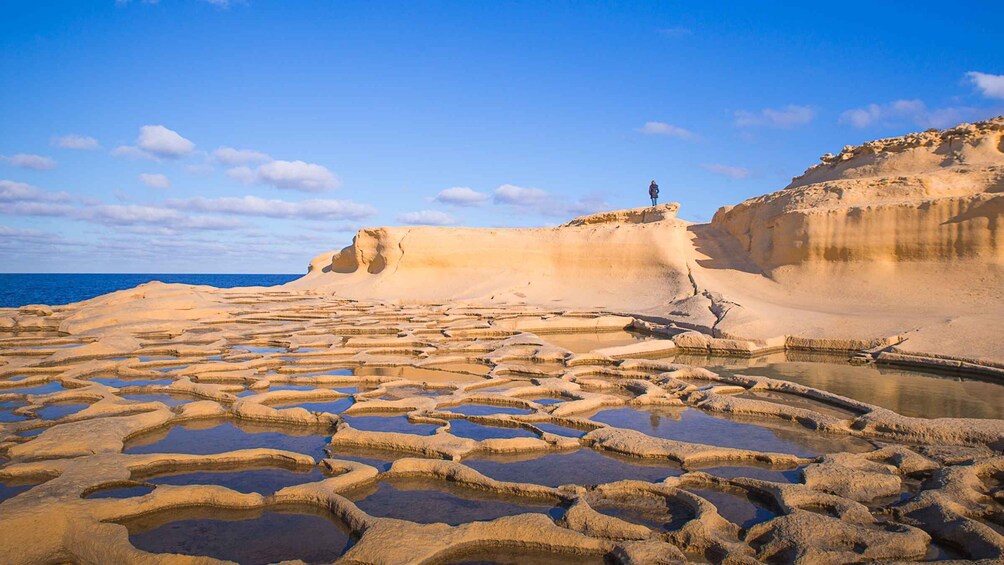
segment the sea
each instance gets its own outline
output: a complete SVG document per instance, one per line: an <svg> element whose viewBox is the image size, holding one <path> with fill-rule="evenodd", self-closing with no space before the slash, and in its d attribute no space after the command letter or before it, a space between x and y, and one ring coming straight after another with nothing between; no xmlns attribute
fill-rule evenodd
<svg viewBox="0 0 1004 565"><path fill-rule="evenodd" d="M153 281L199 285L206 285L223 288L250 286L271 286L280 285L299 278L303 274L51 274L29 273L0 273L0 307L18 307L31 304L62 305L92 298L115 291L133 288L141 284Z"/></svg>

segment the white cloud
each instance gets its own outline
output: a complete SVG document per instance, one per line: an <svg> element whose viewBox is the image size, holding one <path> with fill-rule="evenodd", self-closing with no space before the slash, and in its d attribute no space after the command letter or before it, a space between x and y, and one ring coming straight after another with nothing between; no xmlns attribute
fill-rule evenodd
<svg viewBox="0 0 1004 565"><path fill-rule="evenodd" d="M113 205L94 203L60 192L51 192L26 184L0 179L0 214L20 216L41 216L66 218L113 226L154 226L178 229L212 230L231 229L245 225L237 219L229 218L198 216L188 216L171 207L142 205Z"/></svg>
<svg viewBox="0 0 1004 565"><path fill-rule="evenodd" d="M563 202L555 202L550 206L546 207L539 212L545 215L567 218L592 214L612 208L601 195L588 195L584 197L567 203Z"/></svg>
<svg viewBox="0 0 1004 565"><path fill-rule="evenodd" d="M81 242L69 241L57 234L34 229L26 229L0 225L0 252L9 255L35 255L45 253L50 253L56 248L70 248L84 246Z"/></svg>
<svg viewBox="0 0 1004 565"><path fill-rule="evenodd" d="M487 202L492 197L488 194L476 191L468 187L452 187L441 191L432 199L434 201L449 205L458 206L479 206Z"/></svg>
<svg viewBox="0 0 1004 565"><path fill-rule="evenodd" d="M272 157L265 153L248 149L236 149L231 147L221 146L213 152L214 159L221 163L229 165L242 165L250 163L264 162L271 161Z"/></svg>
<svg viewBox="0 0 1004 565"><path fill-rule="evenodd" d="M999 109L989 108L959 107L928 108L924 102L916 99L908 100L903 99L884 104L870 104L864 107L851 109L843 112L838 119L839 123L861 129L875 125L888 126L903 123L910 123L922 128L945 128L964 122L987 118L997 114Z"/></svg>
<svg viewBox="0 0 1004 565"><path fill-rule="evenodd" d="M697 136L689 130L663 122L655 121L648 121L638 131L647 135L662 135L680 138L689 140L696 139Z"/></svg>
<svg viewBox="0 0 1004 565"><path fill-rule="evenodd" d="M423 210L400 214L396 219L401 223L413 225L434 225L439 226L456 224L458 220L451 215L444 212L432 210Z"/></svg>
<svg viewBox="0 0 1004 565"><path fill-rule="evenodd" d="M0 214L4 214L16 216L39 216L62 217L71 217L81 209L76 206L56 201L6 201L0 200Z"/></svg>
<svg viewBox="0 0 1004 565"><path fill-rule="evenodd" d="M124 157L134 159L141 159L156 160L155 156L140 149L134 146L120 145L110 151L111 155L115 157Z"/></svg>
<svg viewBox="0 0 1004 565"><path fill-rule="evenodd" d="M701 167L708 171L734 179L744 179L750 177L750 171L746 168L715 163L710 163L706 164L702 164Z"/></svg>
<svg viewBox="0 0 1004 565"><path fill-rule="evenodd" d="M788 105L780 109L767 108L758 112L740 111L735 112L735 124L740 127L763 126L787 129L807 124L815 117L815 110L808 106Z"/></svg>
<svg viewBox="0 0 1004 565"><path fill-rule="evenodd" d="M200 164L190 164L185 166L184 170L190 174L197 175L205 175L213 172L214 168L211 164L205 163Z"/></svg>
<svg viewBox="0 0 1004 565"><path fill-rule="evenodd" d="M53 193L25 183L6 180L0 180L0 202L64 202L70 200L70 195L64 192Z"/></svg>
<svg viewBox="0 0 1004 565"><path fill-rule="evenodd" d="M226 174L232 178L241 182L248 183L254 182L256 179L256 172L252 169L246 166L242 166L236 167L227 170Z"/></svg>
<svg viewBox="0 0 1004 565"><path fill-rule="evenodd" d="M173 233L179 230L228 230L243 227L245 224L239 220L232 218L201 216L187 216L174 209L158 206L134 205L100 205L82 209L76 214L76 218L106 225L139 227L128 230L133 233L153 233L166 228Z"/></svg>
<svg viewBox="0 0 1004 565"><path fill-rule="evenodd" d="M543 190L535 188L529 188L508 184L504 184L496 189L494 193L494 204L510 206L522 213L533 213L546 216L559 217L570 217L590 214L611 208L601 195L594 194L585 196L574 200L556 197Z"/></svg>
<svg viewBox="0 0 1004 565"><path fill-rule="evenodd" d="M171 185L170 180L164 174L144 173L138 176L139 180L148 187L162 189L168 189Z"/></svg>
<svg viewBox="0 0 1004 565"><path fill-rule="evenodd" d="M976 86L983 96L990 98L1004 98L1004 75L995 75L974 71L966 73L966 77Z"/></svg>
<svg viewBox="0 0 1004 565"><path fill-rule="evenodd" d="M39 230L14 228L4 225L0 225L0 237L20 237L35 238L46 235L44 234L46 233Z"/></svg>
<svg viewBox="0 0 1004 565"><path fill-rule="evenodd" d="M548 198L548 194L544 191L536 188L530 188L522 187L510 184L505 184L498 187L494 193L494 201L498 204L506 204L516 206L532 206L540 203L544 201Z"/></svg>
<svg viewBox="0 0 1004 565"><path fill-rule="evenodd" d="M329 170L323 166L301 161L287 161L277 160L263 164L254 169L247 167L236 167L228 170L227 174L232 177L243 182L253 182L270 185L281 189L296 190L304 192L320 192L337 188L340 184L340 180Z"/></svg>
<svg viewBox="0 0 1004 565"><path fill-rule="evenodd" d="M35 170L48 170L56 167L56 161L48 157L32 154L25 154L21 153L10 156L0 156L0 160L6 161L15 166Z"/></svg>
<svg viewBox="0 0 1004 565"><path fill-rule="evenodd" d="M140 134L137 140L137 146L142 150L159 157L170 158L177 158L191 153L194 149L194 143L162 125L148 125L140 127Z"/></svg>
<svg viewBox="0 0 1004 565"><path fill-rule="evenodd" d="M50 141L51 145L65 149L86 150L94 150L100 147L98 140L92 137L73 134L53 137Z"/></svg>
<svg viewBox="0 0 1004 565"><path fill-rule="evenodd" d="M154 159L164 158L173 159L182 157L193 152L195 147L194 143L183 137L175 131L169 129L161 125L145 125L140 128L140 132L135 146L121 145L110 151L113 156L120 157Z"/></svg>
<svg viewBox="0 0 1004 565"><path fill-rule="evenodd" d="M175 210L159 207L140 205L101 205L82 210L81 217L101 223L126 225L131 224L162 224L169 221L177 221L182 218L181 214Z"/></svg>
<svg viewBox="0 0 1004 565"><path fill-rule="evenodd" d="M884 105L873 104L860 108L851 109L843 112L838 119L839 123L852 125L857 128L863 128L882 120L891 118L914 117L926 111L926 106L921 100L898 100Z"/></svg>
<svg viewBox="0 0 1004 565"><path fill-rule="evenodd" d="M376 210L370 206L342 200L308 200L300 202L292 202L274 199L265 199L254 196L226 197L210 199L200 197L184 200L168 200L167 206L178 209L207 212L279 218L326 220L360 219L376 214Z"/></svg>
<svg viewBox="0 0 1004 565"><path fill-rule="evenodd" d="M202 230L229 230L243 227L247 224L237 219L233 218L206 216L193 216L184 219L178 227L189 229Z"/></svg>

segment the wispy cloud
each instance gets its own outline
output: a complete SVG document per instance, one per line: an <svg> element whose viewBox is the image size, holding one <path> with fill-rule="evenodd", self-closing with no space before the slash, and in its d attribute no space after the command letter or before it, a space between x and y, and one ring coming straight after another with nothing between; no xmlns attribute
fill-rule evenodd
<svg viewBox="0 0 1004 565"><path fill-rule="evenodd" d="M468 187L452 187L441 191L431 200L449 205L469 207L482 205L488 202L492 197L488 194L476 191Z"/></svg>
<svg viewBox="0 0 1004 565"><path fill-rule="evenodd" d="M516 206L533 206L545 201L548 197L547 192L536 188L521 187L516 185L509 184L505 184L498 187L494 192L494 201L498 204L504 204Z"/></svg>
<svg viewBox="0 0 1004 565"><path fill-rule="evenodd" d="M65 202L71 200L71 196L64 192L50 192L30 184L7 180L0 180L0 202Z"/></svg>
<svg viewBox="0 0 1004 565"><path fill-rule="evenodd" d="M341 184L339 179L332 172L322 165L309 163L302 161L290 161L274 160L261 165L254 169L246 166L236 167L228 170L227 174L232 177L243 182L250 182L268 185L281 189L294 190L305 192L321 192L337 188Z"/></svg>
<svg viewBox="0 0 1004 565"><path fill-rule="evenodd" d="M48 191L38 187L24 183L7 180L0 180L0 214L4 214L16 216L39 216L52 217L71 216L80 209L74 202L74 198L69 193Z"/></svg>
<svg viewBox="0 0 1004 565"><path fill-rule="evenodd" d="M54 159L45 156L30 154L19 153L11 156L0 156L0 160L5 161L17 167L35 170L47 170L55 168L57 163Z"/></svg>
<svg viewBox="0 0 1004 565"><path fill-rule="evenodd" d="M983 96L990 98L1000 98L1004 99L1004 75L996 75L973 71L966 73L966 77L976 86Z"/></svg>
<svg viewBox="0 0 1004 565"><path fill-rule="evenodd" d="M231 147L221 146L212 153L216 161L228 165L245 165L251 163L255 163L271 161L272 157L265 153L259 151L248 149L236 149Z"/></svg>
<svg viewBox="0 0 1004 565"><path fill-rule="evenodd" d="M648 135L658 135L674 137L687 140L692 140L697 138L696 134L689 130L684 128L667 123L658 121L650 121L645 123L642 127L638 129L639 132Z"/></svg>
<svg viewBox="0 0 1004 565"><path fill-rule="evenodd" d="M746 168L715 163L707 163L700 166L708 171L734 179L744 179L750 177L750 170Z"/></svg>
<svg viewBox="0 0 1004 565"><path fill-rule="evenodd" d="M246 224L233 218L198 216L187 216L173 209L157 206L135 205L100 205L79 210L78 218L100 224L120 226L164 227L174 230L229 230L241 228Z"/></svg>
<svg viewBox="0 0 1004 565"><path fill-rule="evenodd" d="M916 99L905 99L882 104L870 104L864 107L851 109L841 113L838 123L861 129L874 126L890 126L907 123L923 128L946 128L962 122L971 121L992 117L998 113L1000 109L963 106L953 107L929 108L923 101Z"/></svg>
<svg viewBox="0 0 1004 565"><path fill-rule="evenodd" d="M27 217L57 217L83 221L110 226L146 225L167 227L174 230L187 229L203 230L218 229L234 229L243 225L241 221L231 218L219 218L186 215L173 208L159 205L113 205L91 202L63 192L51 192L32 185L6 180L0 180L0 214Z"/></svg>
<svg viewBox="0 0 1004 565"><path fill-rule="evenodd" d="M148 187L162 189L170 188L171 184L167 176L155 173L143 173L138 176L139 180Z"/></svg>
<svg viewBox="0 0 1004 565"><path fill-rule="evenodd" d="M508 206L518 210L522 213L532 213L540 215L556 217L565 217L576 216L594 213L610 207L601 195L588 195L575 200L570 200L556 197L546 191L536 188L522 187L510 184L504 184L497 188L492 195L495 204Z"/></svg>
<svg viewBox="0 0 1004 565"><path fill-rule="evenodd" d="M755 112L741 110L735 112L735 125L742 127L752 127L761 126L788 129L808 124L814 119L816 113L814 109L808 106L788 105L783 108L768 108Z"/></svg>
<svg viewBox="0 0 1004 565"><path fill-rule="evenodd" d="M92 137L73 134L56 136L50 140L50 144L54 146L66 149L83 150L94 150L100 148L98 140Z"/></svg>
<svg viewBox="0 0 1004 565"><path fill-rule="evenodd" d="M133 159L138 159L157 160L156 156L142 150L137 147L128 145L120 145L111 150L110 154L115 157L121 157Z"/></svg>
<svg viewBox="0 0 1004 565"><path fill-rule="evenodd" d="M440 226L456 224L458 221L455 217L445 212L433 210L423 210L403 213L397 216L398 222L411 225L429 225Z"/></svg>
<svg viewBox="0 0 1004 565"><path fill-rule="evenodd" d="M193 211L279 218L324 220L339 220L360 219L377 214L376 210L371 206L344 200L310 200L295 202L276 199L265 199L251 195L242 197L205 198L201 197L184 200L168 200L166 205L172 208Z"/></svg>

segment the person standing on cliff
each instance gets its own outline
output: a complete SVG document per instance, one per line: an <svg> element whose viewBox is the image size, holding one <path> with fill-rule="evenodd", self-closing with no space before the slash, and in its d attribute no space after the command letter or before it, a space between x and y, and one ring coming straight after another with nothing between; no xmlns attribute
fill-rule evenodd
<svg viewBox="0 0 1004 565"><path fill-rule="evenodd" d="M657 203L659 192L659 188L655 180L652 180L649 187L649 195L651 199L653 206L657 205Z"/></svg>

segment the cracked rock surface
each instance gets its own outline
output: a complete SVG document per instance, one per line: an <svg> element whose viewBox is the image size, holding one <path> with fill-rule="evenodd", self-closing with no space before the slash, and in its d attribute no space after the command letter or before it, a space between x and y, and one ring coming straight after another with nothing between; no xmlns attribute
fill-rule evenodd
<svg viewBox="0 0 1004 565"><path fill-rule="evenodd" d="M504 562L727 563L817 563L910 562L942 557L988 563L1004 562L1004 421L995 419L919 418L790 381L693 367L674 358L679 349L749 354L749 343L680 330L610 312L521 306L361 301L298 289L217 289L153 283L77 304L4 310L0 315L13 321L0 332L0 545L4 563L201 563L238 562L448 563L484 559ZM708 294L714 316L727 317L731 304Z"/></svg>

